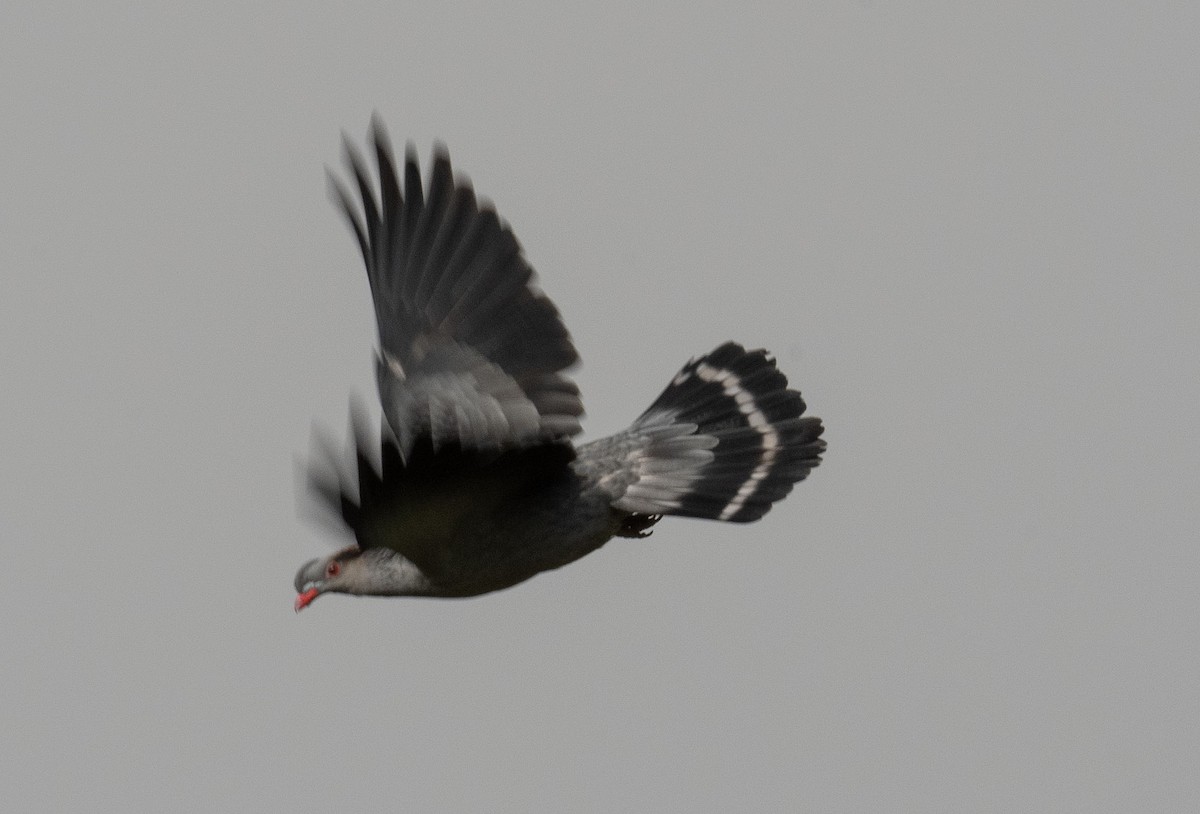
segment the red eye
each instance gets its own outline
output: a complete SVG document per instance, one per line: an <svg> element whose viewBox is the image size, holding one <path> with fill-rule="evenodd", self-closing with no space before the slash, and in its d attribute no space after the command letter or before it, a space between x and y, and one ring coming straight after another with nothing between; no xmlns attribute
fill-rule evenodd
<svg viewBox="0 0 1200 814"><path fill-rule="evenodd" d="M326 576L330 578L335 577L340 573L340 563L336 561L332 561L327 565L326 572Z"/></svg>

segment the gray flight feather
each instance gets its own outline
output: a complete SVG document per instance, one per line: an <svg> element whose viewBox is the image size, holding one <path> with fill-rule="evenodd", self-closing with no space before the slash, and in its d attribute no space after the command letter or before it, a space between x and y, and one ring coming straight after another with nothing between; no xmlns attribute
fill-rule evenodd
<svg viewBox="0 0 1200 814"><path fill-rule="evenodd" d="M455 179L445 147L436 147L429 183L424 187L411 145L406 154L402 186L383 125L373 120L373 144L382 195L377 199L364 158L346 141L346 157L362 206L356 206L349 191L331 175L333 193L356 235L368 274L380 339L376 378L385 415L405 457L417 439L428 434L437 448L451 441L471 448L498 449L577 434L583 410L577 387L562 372L577 361L577 354L553 304L532 286L533 273L510 229L487 203L479 204L467 179Z"/></svg>

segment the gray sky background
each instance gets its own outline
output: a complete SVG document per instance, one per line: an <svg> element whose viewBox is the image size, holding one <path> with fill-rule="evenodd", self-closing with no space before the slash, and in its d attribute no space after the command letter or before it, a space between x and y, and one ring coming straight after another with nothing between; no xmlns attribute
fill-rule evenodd
<svg viewBox="0 0 1200 814"><path fill-rule="evenodd" d="M1199 807L1200 353L1200 8L1197 4L877 2L809 4L473 3L206 4L8 3L0 14L0 532L6 561L0 603L0 786L8 811L1185 811ZM512 224L577 340L590 437L619 429L641 411L685 360L729 338L770 349L829 429L827 462L761 523L746 528L677 520L504 593L469 601L323 599L294 617L292 574L335 539L297 516L295 472L316 421L342 435L349 393L374 396L369 296L354 241L327 200L323 166L338 164L341 129L361 142L373 109L426 156L435 137Z"/></svg>

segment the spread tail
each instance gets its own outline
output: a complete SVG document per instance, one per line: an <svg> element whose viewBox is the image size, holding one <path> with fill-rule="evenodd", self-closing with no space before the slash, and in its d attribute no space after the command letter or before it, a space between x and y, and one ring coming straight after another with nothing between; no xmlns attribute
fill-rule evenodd
<svg viewBox="0 0 1200 814"><path fill-rule="evenodd" d="M818 463L825 446L820 418L802 416L806 406L799 392L788 389L786 377L776 367L774 359L762 350L747 351L732 341L686 364L652 405L627 431L580 448L580 458L597 478L598 486L614 495L613 507L640 515L676 515L746 523L760 518Z"/></svg>

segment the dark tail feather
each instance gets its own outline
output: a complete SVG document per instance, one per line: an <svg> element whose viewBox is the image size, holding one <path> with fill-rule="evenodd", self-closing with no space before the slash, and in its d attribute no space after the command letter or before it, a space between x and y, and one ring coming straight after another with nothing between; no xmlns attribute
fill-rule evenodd
<svg viewBox="0 0 1200 814"><path fill-rule="evenodd" d="M641 514L667 514L741 522L758 520L819 462L825 446L820 418L802 416L806 406L798 391L787 389L787 380L764 350L747 351L732 341L685 365L650 408L635 423L630 432L644 435L646 442L634 455L631 464L638 474L614 506ZM710 449L711 455L696 454L699 448Z"/></svg>

